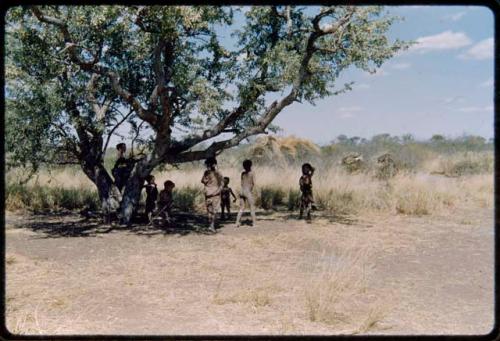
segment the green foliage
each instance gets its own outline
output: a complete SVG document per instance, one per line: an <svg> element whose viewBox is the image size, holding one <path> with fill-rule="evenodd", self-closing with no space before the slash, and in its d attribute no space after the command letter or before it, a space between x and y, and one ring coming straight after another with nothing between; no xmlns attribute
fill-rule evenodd
<svg viewBox="0 0 500 341"><path fill-rule="evenodd" d="M301 194L299 190L296 190L290 189L288 193L287 202L287 204L288 210L292 211L298 209L300 205L300 198Z"/></svg>
<svg viewBox="0 0 500 341"><path fill-rule="evenodd" d="M186 212L192 212L196 210L197 202L203 195L199 188L195 187L187 186L189 187L185 187L178 189L173 190L173 205L180 210Z"/></svg>
<svg viewBox="0 0 500 341"><path fill-rule="evenodd" d="M260 196L257 199L257 205L267 210L276 208L283 205L285 202L284 200L286 195L283 189L279 188L271 187L263 187L260 192Z"/></svg>

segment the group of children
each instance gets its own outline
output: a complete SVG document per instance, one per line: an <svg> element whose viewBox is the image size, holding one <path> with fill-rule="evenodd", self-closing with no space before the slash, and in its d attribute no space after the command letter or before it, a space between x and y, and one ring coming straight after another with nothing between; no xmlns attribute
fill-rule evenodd
<svg viewBox="0 0 500 341"><path fill-rule="evenodd" d="M221 212L221 219L226 219L225 212L230 216L231 196L236 203L237 197L229 186L230 178L222 176L216 167L218 162L215 157L210 157L205 160L206 169L200 182L204 185L205 204L208 216L210 232L215 232L216 214L220 206ZM166 222L171 222L171 212L173 201L173 190L175 185L171 180L164 181L164 187L159 193L153 175L149 175L145 180L146 200L145 213L151 223L154 217L162 217ZM255 202L253 191L255 184L255 178L252 169L252 160L243 160L243 171L241 175L241 186L239 208L236 220L236 227L240 227L240 222L245 206L249 206L253 227L256 223L255 208ZM307 220L311 218L311 211L314 206L312 187L312 177L315 170L308 162L302 165L302 175L299 180L299 184L301 192L300 209L300 219L306 213ZM115 178L115 183L119 190L124 186L126 179L126 172L133 168L133 162L124 158L126 148L124 143L117 145L119 156L112 173Z"/></svg>

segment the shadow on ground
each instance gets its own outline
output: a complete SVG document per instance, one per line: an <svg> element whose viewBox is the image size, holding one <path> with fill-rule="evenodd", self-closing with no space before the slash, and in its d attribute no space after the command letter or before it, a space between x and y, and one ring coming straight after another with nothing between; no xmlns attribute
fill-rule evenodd
<svg viewBox="0 0 500 341"><path fill-rule="evenodd" d="M164 224L156 222L151 226L143 217L133 220L131 226L122 226L115 223L105 224L98 214L78 214L74 212L55 212L34 215L26 219L7 220L6 223L15 228L26 228L43 234L33 238L39 238L84 237L95 237L99 235L119 231L126 231L131 234L147 236L177 234L183 236L193 233L200 234L213 234L207 230L208 223L206 215L181 212L174 212L174 223ZM298 213L282 210L277 211L264 211L256 212L258 221L282 221L295 220L299 218ZM325 219L330 223L336 223L346 225L355 225L358 221L350 217L338 215L327 215L316 212L310 223L314 224L315 218ZM231 213L225 220L219 219L217 229L231 226L235 223L236 213ZM242 226L251 225L249 214L245 213L241 222Z"/></svg>
<svg viewBox="0 0 500 341"><path fill-rule="evenodd" d="M109 224L105 224L99 215L95 214L86 214L84 215L73 212L55 212L53 213L35 214L26 219L7 220L6 223L15 228L26 228L35 232L41 233L44 235L35 236L37 239L69 237L92 237L117 231L127 231L128 233L145 236L176 234L183 236L193 233L200 234L214 234L207 230L208 222L206 215L180 212L174 212L174 222L170 224L164 224L155 222L153 225L149 224L146 219L140 217L133 220L130 226L122 226L116 223ZM235 224L236 213L231 213L225 220L218 219L217 230ZM276 217L272 218L273 212L258 212L257 215L259 221L268 220L276 220ZM250 225L249 219L244 218L241 225Z"/></svg>

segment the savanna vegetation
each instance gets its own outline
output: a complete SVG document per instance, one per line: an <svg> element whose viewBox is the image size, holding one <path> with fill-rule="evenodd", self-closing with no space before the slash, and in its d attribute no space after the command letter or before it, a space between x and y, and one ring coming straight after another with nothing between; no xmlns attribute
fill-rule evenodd
<svg viewBox="0 0 500 341"><path fill-rule="evenodd" d="M256 193L258 206L265 210L297 210L300 195L298 184L301 162L311 162L317 169L314 179L314 193L318 209L328 214L344 215L365 213L372 211L398 214L425 215L439 212L461 204L475 204L491 208L493 197L493 143L476 136L464 136L452 139L437 135L426 141L416 141L410 136L399 137L383 134L367 139L340 137L328 145L320 146L309 141L291 136L287 137L266 136L227 151L219 157L219 168L224 175L231 178L230 187L238 192L241 163L246 157L254 160L257 179ZM28 179L21 169L13 169L7 173L6 206L8 210L28 209L33 211L56 210L99 210L99 199L95 189L78 167L65 166L45 169ZM201 180L203 162L192 162L176 167L165 167L153 173L160 187L165 180L170 179L176 183L174 205L180 211L204 211ZM378 156L389 152L396 165L398 172L390 177L383 177L383 168L377 160ZM352 170L342 162L344 156L358 154L362 160L359 169ZM113 149L107 151L105 166L111 168L115 158Z"/></svg>

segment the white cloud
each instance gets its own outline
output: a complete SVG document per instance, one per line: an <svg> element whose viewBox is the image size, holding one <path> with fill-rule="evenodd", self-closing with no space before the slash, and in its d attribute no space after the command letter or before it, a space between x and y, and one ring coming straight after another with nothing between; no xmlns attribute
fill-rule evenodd
<svg viewBox="0 0 500 341"><path fill-rule="evenodd" d="M491 78L479 84L480 87L492 87L494 85L494 81L493 78Z"/></svg>
<svg viewBox="0 0 500 341"><path fill-rule="evenodd" d="M465 112L480 112L493 111L494 107L491 105L487 106L483 106L485 107L478 106L475 106L459 108L458 111Z"/></svg>
<svg viewBox="0 0 500 341"><path fill-rule="evenodd" d="M464 101L464 97L462 96L453 96L451 97L447 97L443 99L443 102L446 104L448 104L456 102L462 102Z"/></svg>
<svg viewBox="0 0 500 341"><path fill-rule="evenodd" d="M466 34L462 32L453 32L449 30L435 35L420 37L416 39L416 44L411 47L410 46L410 50L417 51L421 53L432 51L441 50L455 49L470 45L472 42Z"/></svg>
<svg viewBox="0 0 500 341"><path fill-rule="evenodd" d="M362 107L358 106L349 106L347 107L341 107L337 110L340 112L350 112L361 111L362 109Z"/></svg>
<svg viewBox="0 0 500 341"><path fill-rule="evenodd" d="M454 13L452 14L448 14L444 16L443 17L444 20L457 21L461 19L466 13L467 12L463 11L461 12Z"/></svg>
<svg viewBox="0 0 500 341"><path fill-rule="evenodd" d="M482 40L479 42L466 51L466 52L459 55L459 58L463 59L467 59L482 60L493 58L494 54L494 41L493 37Z"/></svg>
<svg viewBox="0 0 500 341"><path fill-rule="evenodd" d="M395 69L399 69L400 70L409 68L412 65L409 63L395 63L397 64L393 64L391 67Z"/></svg>
<svg viewBox="0 0 500 341"><path fill-rule="evenodd" d="M347 118L351 118L355 116L352 113L348 112L347 112L342 114L341 113L340 118L346 119Z"/></svg>
<svg viewBox="0 0 500 341"><path fill-rule="evenodd" d="M405 5L407 6L402 6L399 8L407 10L411 10L416 9L414 10L421 9L426 9L432 6L416 5L413 6L409 5Z"/></svg>

